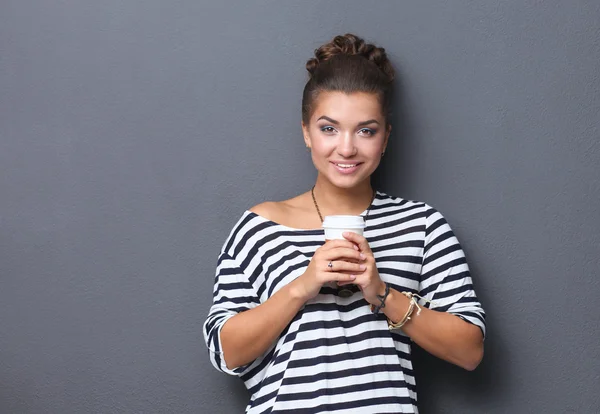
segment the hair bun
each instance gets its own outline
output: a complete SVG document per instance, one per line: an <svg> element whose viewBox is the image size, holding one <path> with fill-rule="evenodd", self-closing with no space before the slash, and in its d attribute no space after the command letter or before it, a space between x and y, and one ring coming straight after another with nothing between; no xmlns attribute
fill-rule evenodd
<svg viewBox="0 0 600 414"><path fill-rule="evenodd" d="M392 82L394 78L394 70L391 63L388 59L384 48L367 43L361 38L355 35L348 33L349 34L335 36L332 41L323 45L315 50L315 57L308 60L305 67L312 77L320 64L333 58L333 57L342 55L347 56L362 56L375 64L386 76L389 82Z"/></svg>

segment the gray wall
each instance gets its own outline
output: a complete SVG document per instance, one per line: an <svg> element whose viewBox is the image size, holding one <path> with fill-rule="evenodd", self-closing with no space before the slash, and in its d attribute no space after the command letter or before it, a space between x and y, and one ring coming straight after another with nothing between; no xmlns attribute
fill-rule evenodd
<svg viewBox="0 0 600 414"><path fill-rule="evenodd" d="M445 214L466 249L481 299L488 312L489 332L484 363L471 374L418 352L416 361L422 413L600 412L599 281L600 201L600 1L358 1L299 2L117 1L1 1L0 8L0 413L241 413L248 397L239 381L214 372L208 361L200 327L209 308L216 256L228 232L243 210L265 199L284 199L308 189L315 175L300 134L300 95L306 76L303 66L313 49L336 34L351 31L386 46L401 75L393 141L376 180L382 191L431 203Z"/></svg>

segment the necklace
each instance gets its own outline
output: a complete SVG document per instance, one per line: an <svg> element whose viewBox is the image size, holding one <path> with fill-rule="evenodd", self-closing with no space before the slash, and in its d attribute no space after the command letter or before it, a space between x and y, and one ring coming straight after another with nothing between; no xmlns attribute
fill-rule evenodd
<svg viewBox="0 0 600 414"><path fill-rule="evenodd" d="M321 221L322 222L324 221L323 217L321 213L317 202L314 193L314 189L315 187L314 184L311 190L311 193L314 204L315 207ZM376 191L374 189L373 192L370 205L369 206L364 217L364 220L366 224L366 222L368 217L374 200L376 195Z"/></svg>

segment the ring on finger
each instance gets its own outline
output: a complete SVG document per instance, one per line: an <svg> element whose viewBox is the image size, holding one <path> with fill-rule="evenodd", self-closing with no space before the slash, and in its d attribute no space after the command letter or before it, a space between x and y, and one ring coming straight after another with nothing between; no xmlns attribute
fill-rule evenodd
<svg viewBox="0 0 600 414"><path fill-rule="evenodd" d="M329 261L328 265L326 266L330 269L334 268L333 267L333 265L332 261Z"/></svg>

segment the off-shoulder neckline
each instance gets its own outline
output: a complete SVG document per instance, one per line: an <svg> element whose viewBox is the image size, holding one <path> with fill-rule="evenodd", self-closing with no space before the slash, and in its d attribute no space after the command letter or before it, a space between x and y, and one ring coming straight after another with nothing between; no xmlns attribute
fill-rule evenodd
<svg viewBox="0 0 600 414"><path fill-rule="evenodd" d="M251 217L257 218L263 222L267 223L273 226L279 227L289 231L302 232L323 232L322 228L303 229L286 226L268 219L256 213L246 209L246 214Z"/></svg>
<svg viewBox="0 0 600 414"><path fill-rule="evenodd" d="M288 231L299 232L311 232L315 234L324 232L323 227L307 229L296 228L284 225L268 219L267 218L252 211L246 209L245 214L254 218L257 218L264 222L277 227L284 229ZM368 209L375 205L377 198L383 194L379 191L377 191L374 199L367 209L364 210L360 215L364 217Z"/></svg>

